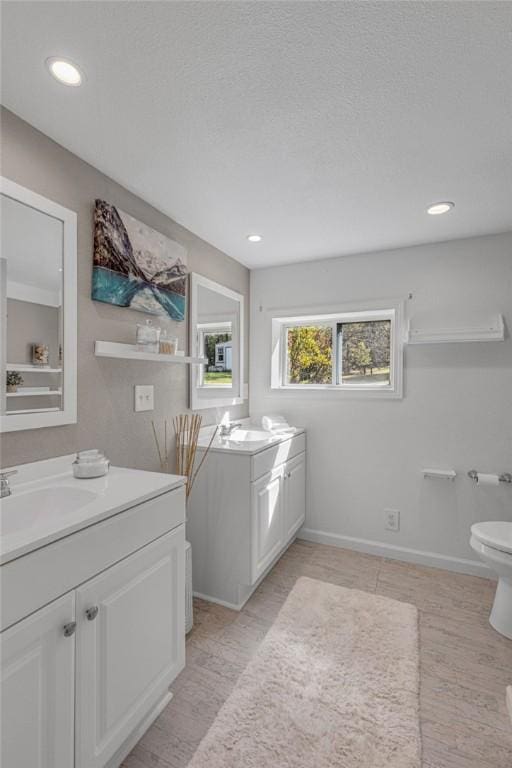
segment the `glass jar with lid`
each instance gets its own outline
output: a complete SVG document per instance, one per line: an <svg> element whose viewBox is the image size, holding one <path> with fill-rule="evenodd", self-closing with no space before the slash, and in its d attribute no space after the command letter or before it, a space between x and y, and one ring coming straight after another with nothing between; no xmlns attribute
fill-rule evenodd
<svg viewBox="0 0 512 768"><path fill-rule="evenodd" d="M159 348L160 354L176 355L178 347L178 338L170 334L170 332L165 329L163 329L160 336L160 341Z"/></svg>
<svg viewBox="0 0 512 768"><path fill-rule="evenodd" d="M136 342L138 351L144 352L159 353L159 341L161 332L161 328L157 326L154 326L152 320L147 319L145 323L136 325Z"/></svg>

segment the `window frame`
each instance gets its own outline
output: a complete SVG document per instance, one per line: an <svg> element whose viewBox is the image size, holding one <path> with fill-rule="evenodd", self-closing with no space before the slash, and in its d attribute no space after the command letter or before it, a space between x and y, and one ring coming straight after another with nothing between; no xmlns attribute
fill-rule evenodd
<svg viewBox="0 0 512 768"><path fill-rule="evenodd" d="M271 381L271 389L293 394L320 396L331 392L338 396L351 396L369 398L403 398L403 304L400 300L377 302L361 302L356 305L345 306L335 310L323 311L307 309L295 312L291 315L275 311L271 313L272 331ZM338 325L353 322L369 322L391 320L390 337L390 384L369 383L337 383L339 350L338 345ZM287 332L290 328L317 326L330 327L333 341L332 352L332 384L292 384L288 382Z"/></svg>

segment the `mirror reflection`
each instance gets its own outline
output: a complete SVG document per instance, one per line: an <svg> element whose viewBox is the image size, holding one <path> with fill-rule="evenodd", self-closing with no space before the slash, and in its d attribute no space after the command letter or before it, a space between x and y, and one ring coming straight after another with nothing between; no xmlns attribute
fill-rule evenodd
<svg viewBox="0 0 512 768"><path fill-rule="evenodd" d="M241 295L198 275L193 274L191 296L191 328L193 355L205 358L207 362L192 372L192 408L201 408L233 404L241 400L241 364L242 360L241 343L242 306L243 302Z"/></svg>
<svg viewBox="0 0 512 768"><path fill-rule="evenodd" d="M238 309L238 303L232 299L203 286L198 286L198 330L200 354L208 360L207 364L202 367L199 384L202 387L214 388L218 387L229 388L233 386L233 327Z"/></svg>
<svg viewBox="0 0 512 768"><path fill-rule="evenodd" d="M1 228L1 287L2 321L5 319L3 364L4 392L2 410L5 415L58 411L63 409L62 375L63 369L63 225L62 221L2 193L0 198Z"/></svg>

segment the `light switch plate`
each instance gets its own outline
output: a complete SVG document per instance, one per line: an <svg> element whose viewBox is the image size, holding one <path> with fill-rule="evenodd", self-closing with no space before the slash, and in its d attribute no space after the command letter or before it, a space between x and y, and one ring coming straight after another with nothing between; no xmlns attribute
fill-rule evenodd
<svg viewBox="0 0 512 768"><path fill-rule="evenodd" d="M134 408L136 412L145 411L150 411L154 410L154 385L135 385L135 403Z"/></svg>

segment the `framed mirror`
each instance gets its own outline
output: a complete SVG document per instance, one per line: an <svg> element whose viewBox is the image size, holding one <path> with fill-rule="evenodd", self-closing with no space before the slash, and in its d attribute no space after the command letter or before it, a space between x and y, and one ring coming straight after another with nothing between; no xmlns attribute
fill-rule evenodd
<svg viewBox="0 0 512 768"><path fill-rule="evenodd" d="M190 383L190 403L193 410L240 404L243 400L243 377L244 299L242 295L199 274L191 273L190 280L190 324L191 356L196 357L203 357L207 359L207 364L191 366Z"/></svg>
<svg viewBox="0 0 512 768"><path fill-rule="evenodd" d="M0 177L1 248L0 253L0 314L1 322L0 345L0 431L5 432L69 424L77 421L76 369L77 365L77 230L76 213L8 179Z"/></svg>

